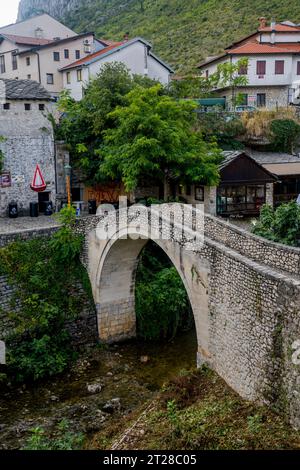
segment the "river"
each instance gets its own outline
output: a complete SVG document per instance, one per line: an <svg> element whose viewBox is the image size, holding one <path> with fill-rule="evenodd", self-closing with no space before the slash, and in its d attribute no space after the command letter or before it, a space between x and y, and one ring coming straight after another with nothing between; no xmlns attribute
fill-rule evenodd
<svg viewBox="0 0 300 470"><path fill-rule="evenodd" d="M87 355L80 357L70 370L58 377L37 384L1 389L0 406L0 449L21 449L31 434L31 429L39 426L50 436L62 419L66 419L72 432L83 433L86 437L85 444L86 448L98 448L96 436L103 428L115 425L121 417L128 416L137 412L154 396L164 383L184 369L187 370L195 367L197 346L195 330L182 334L170 342L157 344L134 341L106 347L96 347Z"/></svg>

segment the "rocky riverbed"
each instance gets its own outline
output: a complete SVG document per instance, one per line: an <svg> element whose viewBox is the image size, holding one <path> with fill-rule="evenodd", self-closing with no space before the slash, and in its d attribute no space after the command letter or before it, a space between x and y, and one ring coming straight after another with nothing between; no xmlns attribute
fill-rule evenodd
<svg viewBox="0 0 300 470"><path fill-rule="evenodd" d="M0 449L21 449L32 434L32 428L41 427L49 437L63 420L67 420L70 430L75 433L83 433L85 437L85 448L93 448L93 437L104 428L114 425L119 419L130 415L140 408L152 398L164 383L184 369L189 369L195 366L197 345L194 331L182 335L171 342L162 344L144 343L135 341L107 347L96 347L90 354L80 357L68 372L60 376L39 384L2 388L0 400Z"/></svg>

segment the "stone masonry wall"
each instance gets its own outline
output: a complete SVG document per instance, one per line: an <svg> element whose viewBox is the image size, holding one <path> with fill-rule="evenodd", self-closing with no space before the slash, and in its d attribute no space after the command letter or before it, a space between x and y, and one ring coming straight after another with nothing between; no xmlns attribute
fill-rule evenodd
<svg viewBox="0 0 300 470"><path fill-rule="evenodd" d="M206 362L215 370L242 396L247 399L270 404L283 414L294 426L300 429L300 366L292 361L293 344L300 339L300 285L299 268L300 250L269 242L210 216L205 216L205 245L187 251L186 246L194 236L189 227L184 235L174 225L171 231L171 240L157 242L171 258L185 284L189 288L188 292L195 317L197 327L199 363ZM100 302L98 308L109 312L109 299L113 304L114 296L113 286L125 293L121 296L124 302L126 291L130 301L134 271L134 263L131 259L132 272L129 265L127 274L122 266L127 263L129 253L133 251L134 241L123 239L107 245L96 242L94 252L89 251L89 259L84 255L87 266L92 266L92 272L98 273L96 259L101 260L101 272L110 275L111 283L106 286L105 282L97 287L100 291L97 297ZM102 220L98 217L81 220L77 228L81 233L85 233L89 243L88 233L100 222L106 226L115 219L112 213ZM208 307L205 320L202 310L207 296ZM113 320L119 319L122 312L110 313ZM114 326L109 324L109 318L105 318L105 328L113 330ZM144 213L144 225L148 226L148 217ZM187 261L192 255L193 261L192 267ZM161 220L160 227L164 229L165 220ZM112 258L115 262L109 273ZM194 309L201 301L201 309ZM120 249L123 242L123 256ZM104 297L105 305L100 304Z"/></svg>
<svg viewBox="0 0 300 470"><path fill-rule="evenodd" d="M73 345L78 349L80 349L92 344L95 344L98 339L97 324L97 316L94 304L90 299L86 299L82 311L79 316L67 322L66 326L71 335ZM13 311L17 311L20 306L16 296L17 290L16 286L10 284L6 276L0 276L0 340L4 340L13 331L13 324L9 317L9 312ZM27 241L34 238L45 237L49 237L53 233L58 230L58 226L44 229L29 230L14 233L0 234L0 249L17 240ZM78 296L82 296L84 293L83 287L79 284L75 286L75 290ZM0 263L1 261L1 252L0 254Z"/></svg>
<svg viewBox="0 0 300 470"><path fill-rule="evenodd" d="M10 101L10 110L0 110L0 136L3 136L6 140L0 144L0 148L4 155L4 161L3 172L10 172L11 178L11 187L0 187L0 216L6 216L8 211L8 204L12 202L16 202L20 211L24 215L28 215L30 202L38 202L38 195L29 188L33 178L36 165L39 164L47 186L46 191L50 191L50 200L55 201L55 162L54 141L52 125L47 118L47 114L50 110L48 102L45 103L46 107L45 111L39 111L39 102L31 102L31 111L24 111L24 102L20 101Z"/></svg>

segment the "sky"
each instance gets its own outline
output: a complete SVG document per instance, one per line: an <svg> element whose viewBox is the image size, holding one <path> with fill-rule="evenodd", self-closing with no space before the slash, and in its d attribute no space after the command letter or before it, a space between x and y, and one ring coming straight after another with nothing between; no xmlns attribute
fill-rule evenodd
<svg viewBox="0 0 300 470"><path fill-rule="evenodd" d="M9 24L13 23L16 21L18 9L19 0L0 0L0 27Z"/></svg>

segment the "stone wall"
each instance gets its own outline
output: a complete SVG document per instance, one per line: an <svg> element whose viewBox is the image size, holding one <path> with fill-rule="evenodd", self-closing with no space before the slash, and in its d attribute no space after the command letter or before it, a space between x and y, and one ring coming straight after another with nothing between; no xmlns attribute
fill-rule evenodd
<svg viewBox="0 0 300 470"><path fill-rule="evenodd" d="M254 95L256 96L259 93L266 94L266 109L275 109L278 107L288 107L289 87L287 86L260 86L254 87L248 86L246 87L239 87L238 92L243 94ZM226 91L219 92L220 96L227 98L229 105L231 102L232 94L231 90L224 90Z"/></svg>
<svg viewBox="0 0 300 470"><path fill-rule="evenodd" d="M4 155L4 162L3 171L11 174L11 187L0 187L0 216L6 216L8 211L8 204L12 202L16 202L21 213L26 216L29 212L29 203L38 201L38 195L29 188L33 178L36 165L39 164L47 186L46 191L50 192L50 200L55 201L56 186L55 183L55 162L54 141L52 125L48 119L46 114L52 109L48 102L44 103L46 107L45 111L40 111L38 107L40 102L31 102L31 111L24 111L24 102L10 100L10 110L0 110L0 136L4 137L5 141L0 144L0 148Z"/></svg>
<svg viewBox="0 0 300 470"><path fill-rule="evenodd" d="M82 286L79 283L73 288L77 295L84 299L83 307L79 316L68 321L66 326L71 335L73 346L78 349L81 349L96 343L98 339L97 317L94 303L86 295ZM17 296L17 288L9 282L6 276L0 276L0 340L4 340L13 330L13 324L9 317L11 311L17 312L20 307L20 303ZM12 233L0 234L0 249L11 243L18 240L25 241L35 238L48 237L59 229L57 227L38 229Z"/></svg>
<svg viewBox="0 0 300 470"><path fill-rule="evenodd" d="M59 226L55 227L41 228L33 230L26 230L13 232L3 233L0 234L0 248L4 247L7 245L16 241L24 241L29 240L35 238L46 237L50 237L54 232L58 230Z"/></svg>
<svg viewBox="0 0 300 470"><path fill-rule="evenodd" d="M195 233L190 230L192 221L184 234L177 226L172 226L170 239L155 239L156 243L165 251L178 271L185 286L194 313L198 342L198 364L206 363L215 370L244 398L262 403L270 404L283 414L295 427L300 428L300 367L292 362L293 343L300 340L300 287L299 268L300 250L268 242L211 216L205 216L205 237L203 246L195 243ZM132 212L127 225L127 232L119 227L106 241L98 239L94 230L98 222L104 227L110 227L116 216L110 213L102 219L98 217L80 220L77 229L86 235L86 242L84 256L91 280L95 302L97 306L99 334L102 340L111 342L134 334L135 309L133 305L136 263L140 252L148 240L140 238L148 229L149 214L139 214L137 209L135 228ZM163 234L168 221L160 219L159 232ZM124 214L118 217L123 223Z"/></svg>
<svg viewBox="0 0 300 470"><path fill-rule="evenodd" d="M206 214L205 219L205 235L244 255L251 259L264 264L268 267L272 267L281 271L287 272L294 275L300 275L300 249L272 242L252 234L245 230L235 226L218 218L212 217Z"/></svg>

